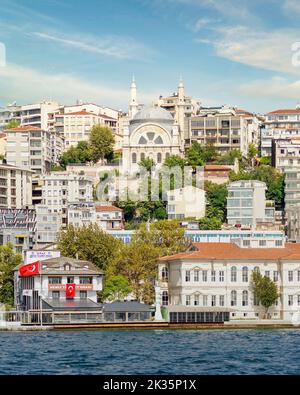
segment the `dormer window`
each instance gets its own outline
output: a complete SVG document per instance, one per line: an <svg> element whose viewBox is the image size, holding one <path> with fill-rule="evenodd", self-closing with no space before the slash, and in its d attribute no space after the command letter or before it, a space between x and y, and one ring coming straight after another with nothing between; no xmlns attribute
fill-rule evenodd
<svg viewBox="0 0 300 395"><path fill-rule="evenodd" d="M65 264L64 267L65 272L66 271L70 271L71 269L71 268L70 264Z"/></svg>

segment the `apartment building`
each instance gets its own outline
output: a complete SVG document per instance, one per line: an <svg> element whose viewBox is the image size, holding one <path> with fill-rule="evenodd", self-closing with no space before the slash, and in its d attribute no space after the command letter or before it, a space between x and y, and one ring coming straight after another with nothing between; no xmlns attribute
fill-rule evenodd
<svg viewBox="0 0 300 395"><path fill-rule="evenodd" d="M266 156L270 157L272 154L272 142L275 140L280 139L284 140L288 138L292 139L296 137L300 137L300 108L296 108L294 109L280 109L267 113L265 116L264 126L261 130L261 156Z"/></svg>
<svg viewBox="0 0 300 395"><path fill-rule="evenodd" d="M5 130L6 136L6 159L8 164L19 167L23 167L32 170L35 175L41 175L50 172L51 156L50 133L47 131L35 126L20 126L12 129Z"/></svg>
<svg viewBox="0 0 300 395"><path fill-rule="evenodd" d="M89 202L84 203L70 203L68 206L68 224L71 224L77 227L87 226L91 224L96 224L102 229L106 231L119 231L124 229L124 221L123 210L117 207L110 205L107 203Z"/></svg>
<svg viewBox="0 0 300 395"><path fill-rule="evenodd" d="M9 108L7 107L0 107L0 131L5 129L7 124L11 119L11 113Z"/></svg>
<svg viewBox="0 0 300 395"><path fill-rule="evenodd" d="M19 209L29 207L32 205L31 181L32 181L32 171L25 168L21 168L14 166L9 165L0 160L0 208L13 209Z"/></svg>
<svg viewBox="0 0 300 395"><path fill-rule="evenodd" d="M36 229L36 235L35 239L36 245L40 248L46 247L48 244L52 244L57 242L57 238L62 224L62 216L60 213L54 212L46 205L39 204L35 206L37 222Z"/></svg>
<svg viewBox="0 0 300 395"><path fill-rule="evenodd" d="M34 244L35 238L36 224L37 222L35 210L29 209L16 209L0 208L0 244L5 246L8 242L12 244L15 252L22 253L26 250L32 249Z"/></svg>
<svg viewBox="0 0 300 395"><path fill-rule="evenodd" d="M167 192L167 209L168 219L181 219L190 218L199 219L205 216L205 207L206 205L205 192L203 189L197 188L193 186L186 186L186 187L175 189Z"/></svg>
<svg viewBox="0 0 300 395"><path fill-rule="evenodd" d="M243 180L230 183L228 187L227 210L227 222L229 225L241 227L248 227L255 230L260 223L275 223L275 206L273 201L266 201L265 194L266 188L266 184L263 182L255 180Z"/></svg>
<svg viewBox="0 0 300 395"><path fill-rule="evenodd" d="M200 108L199 115L190 117L185 120L185 139L186 145L190 145L194 140L203 145L212 144L221 155L233 149L238 149L242 152L243 156L247 156L248 151L248 147L250 143L258 144L259 136L260 124L256 116L243 110L224 106L219 108Z"/></svg>
<svg viewBox="0 0 300 395"><path fill-rule="evenodd" d="M93 180L91 177L65 172L52 172L49 174L42 176L42 204L47 206L51 213L59 213L62 217L62 223L64 226L67 222L67 208L69 203L74 202L81 203L93 201Z"/></svg>
<svg viewBox="0 0 300 395"><path fill-rule="evenodd" d="M271 161L272 165L278 169L282 172L284 172L289 168L296 167L300 167L300 137L291 137L272 139L272 157Z"/></svg>
<svg viewBox="0 0 300 395"><path fill-rule="evenodd" d="M186 252L161 258L158 270L159 282L162 294L162 304L168 308L171 322L200 322L207 321L211 322L229 320L229 314L231 319L258 319L266 316L266 311L253 294L251 282L253 272L258 272L272 279L278 287L279 297L273 306L268 310L268 318L290 320L299 309L300 303L300 244L294 243L289 243L272 248L245 248L234 243L195 243Z"/></svg>
<svg viewBox="0 0 300 395"><path fill-rule="evenodd" d="M285 171L285 209L287 212L287 210L300 204L300 167L298 167L293 168L286 168Z"/></svg>

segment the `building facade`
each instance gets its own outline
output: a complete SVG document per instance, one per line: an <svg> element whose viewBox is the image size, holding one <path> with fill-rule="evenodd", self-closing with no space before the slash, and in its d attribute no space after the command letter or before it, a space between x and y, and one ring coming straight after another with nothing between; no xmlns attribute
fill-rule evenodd
<svg viewBox="0 0 300 395"><path fill-rule="evenodd" d="M266 188L266 184L263 182L255 180L242 180L230 183L228 187L227 210L227 223L230 225L242 227L248 227L252 229L256 229L258 223L275 223L275 207L273 201L266 201L265 194Z"/></svg>
<svg viewBox="0 0 300 395"><path fill-rule="evenodd" d="M59 232L62 225L62 214L53 211L46 205L39 204L35 206L37 222L36 228L35 243L39 248L46 246L50 244L56 243Z"/></svg>
<svg viewBox="0 0 300 395"><path fill-rule="evenodd" d="M275 303L268 311L268 318L291 320L294 314L298 312L300 304L300 244L287 243L286 245L273 248L243 248L233 243L203 243L195 244L186 252L167 257L161 258L159 266L159 278L162 295L162 304L168 307L173 312L187 312L200 313L206 311L216 312L225 311L230 312L231 319L254 319L263 318L266 314L266 310L259 302L253 293L251 283L252 273L256 271L272 279L278 287L279 297ZM188 321L195 321L196 317L192 315Z"/></svg>
<svg viewBox="0 0 300 395"><path fill-rule="evenodd" d="M191 186L186 186L186 187L175 189L167 192L167 209L168 219L181 219L190 218L199 219L205 217L205 206L206 208L205 190Z"/></svg>

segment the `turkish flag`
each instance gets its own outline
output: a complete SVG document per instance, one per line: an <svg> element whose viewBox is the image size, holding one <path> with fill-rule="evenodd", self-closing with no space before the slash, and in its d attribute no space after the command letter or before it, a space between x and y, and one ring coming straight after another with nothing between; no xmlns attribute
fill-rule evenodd
<svg viewBox="0 0 300 395"><path fill-rule="evenodd" d="M39 266L40 262L38 261L25 265L21 266L19 269L19 275L22 277L24 277L36 275L40 274L39 270Z"/></svg>
<svg viewBox="0 0 300 395"><path fill-rule="evenodd" d="M75 296L75 284L73 283L69 283L71 284L66 284L66 298L74 298Z"/></svg>

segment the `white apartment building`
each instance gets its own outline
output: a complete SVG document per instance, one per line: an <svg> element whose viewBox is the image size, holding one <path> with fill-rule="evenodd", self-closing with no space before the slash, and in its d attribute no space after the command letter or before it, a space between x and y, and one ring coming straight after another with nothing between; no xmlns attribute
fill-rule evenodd
<svg viewBox="0 0 300 395"><path fill-rule="evenodd" d="M32 170L37 175L41 175L50 171L51 155L50 136L49 132L38 127L32 126L20 126L20 127L4 130L7 136L6 141L6 159L8 164L19 167L23 167Z"/></svg>
<svg viewBox="0 0 300 395"><path fill-rule="evenodd" d="M272 165L278 169L282 172L284 172L289 168L296 167L300 167L300 135L299 137L295 137L277 138L272 141Z"/></svg>
<svg viewBox="0 0 300 395"><path fill-rule="evenodd" d="M224 106L219 108L206 108L200 109L199 115L186 118L185 123L185 139L186 145L190 145L193 141L197 141L200 145L213 144L219 153L222 154L234 149L239 149L243 156L247 156L249 143L258 144L260 127L260 123L256 116L244 110L240 109Z"/></svg>
<svg viewBox="0 0 300 395"><path fill-rule="evenodd" d="M272 143L274 140L281 139L300 137L300 107L295 109L281 109L270 112L265 115L264 128L261 129L261 156L272 156Z"/></svg>
<svg viewBox="0 0 300 395"><path fill-rule="evenodd" d="M263 318L266 313L265 309L253 295L251 281L253 272L258 271L263 275L272 279L278 287L279 297L275 304L268 311L268 317L274 319L292 320L294 314L298 314L300 306L300 244L290 243L273 248L243 248L233 243L195 243L187 252L161 258L159 266L159 283L162 294L162 304L168 308L171 322L200 322L207 321L211 322L218 321L218 314L230 314L230 319L254 319ZM211 315L205 319L206 312Z"/></svg>
<svg viewBox="0 0 300 395"><path fill-rule="evenodd" d="M31 187L32 177L32 172L25 168L21 168L3 163L0 163L0 208L16 209L20 209L32 206L32 191Z"/></svg>
<svg viewBox="0 0 300 395"><path fill-rule="evenodd" d="M67 208L69 203L74 202L83 203L93 201L93 180L91 177L65 172L51 172L50 174L42 176L42 204L47 206L51 213L58 213L62 215L62 224L67 224Z"/></svg>
<svg viewBox="0 0 300 395"><path fill-rule="evenodd" d="M54 124L57 134L62 135L64 139L64 144L66 150L72 146L76 146L80 141L87 141L89 138L90 132L94 125L98 125L105 126L111 128L113 132L117 132L117 119L112 118L106 115L101 114L97 114L93 112L83 109L79 111L73 112L69 112L70 108L65 107L65 112L62 114L54 114L55 122Z"/></svg>
<svg viewBox="0 0 300 395"><path fill-rule="evenodd" d="M285 209L286 211L291 208L291 209L295 207L299 204L300 204L300 165L297 169L297 167L292 168L286 168L285 171Z"/></svg>
<svg viewBox="0 0 300 395"><path fill-rule="evenodd" d="M173 190L167 192L167 207L168 219L181 219L190 218L199 219L205 217L205 206L206 208L205 190L191 186L185 186L187 187L180 188Z"/></svg>
<svg viewBox="0 0 300 395"><path fill-rule="evenodd" d="M270 201L266 201L265 195L266 187L266 183L256 180L242 180L230 183L228 187L227 210L227 223L230 225L244 227L248 227L252 229L256 229L258 223L275 223L275 209L274 202Z"/></svg>
<svg viewBox="0 0 300 395"><path fill-rule="evenodd" d="M39 204L35 206L36 214L36 222L37 220L36 229L36 235L35 239L36 243L39 247L49 244L57 242L57 237L59 232L62 225L62 216L60 213L54 212L46 205Z"/></svg>
<svg viewBox="0 0 300 395"><path fill-rule="evenodd" d="M102 229L106 231L119 231L124 229L124 223L123 210L117 207L110 205L107 203L101 203L87 202L85 203L70 203L68 206L68 224L71 224L76 227L87 226L91 224L96 224Z"/></svg>

